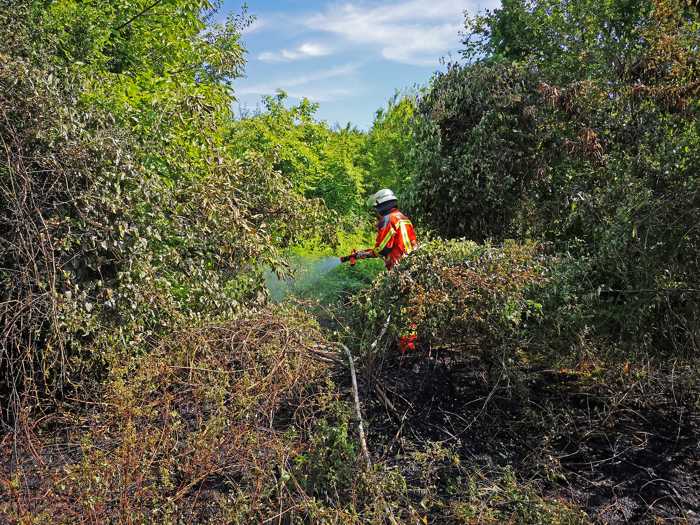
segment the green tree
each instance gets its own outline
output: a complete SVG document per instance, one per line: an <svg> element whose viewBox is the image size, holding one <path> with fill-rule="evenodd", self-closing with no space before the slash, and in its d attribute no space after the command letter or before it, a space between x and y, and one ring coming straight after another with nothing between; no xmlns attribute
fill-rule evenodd
<svg viewBox="0 0 700 525"><path fill-rule="evenodd" d="M355 215L361 211L361 196L364 184L365 170L360 163L361 154L365 139L364 134L349 126L334 131L324 122L314 119L319 106L305 98L297 105L289 107L285 105L287 97L283 91L274 96L263 97L264 111L235 122L227 139L238 156L244 156L250 152L258 152L272 159L274 166L292 182L297 192L307 197L322 199L328 208L339 213L341 217Z"/></svg>
<svg viewBox="0 0 700 525"><path fill-rule="evenodd" d="M377 111L372 127L368 133L366 149L367 181L367 190L372 192L385 187L392 188L401 198L406 194L413 169L413 151L414 139L411 126L415 111L415 98L410 96L401 96L397 93L388 103L386 108Z"/></svg>
<svg viewBox="0 0 700 525"><path fill-rule="evenodd" d="M609 77L612 68L620 75L633 74L644 51L643 28L649 23L654 2L631 0L584 0L573 2L566 2L559 0L503 0L501 7L483 15L467 16L463 55L467 60L504 61L524 61L537 64L547 70L550 80L561 82L594 77Z"/></svg>
<svg viewBox="0 0 700 525"><path fill-rule="evenodd" d="M597 3L542 0L504 2L503 8L466 22L472 37L466 39L468 64L451 64L447 72L436 75L427 93L420 97L415 121L416 159L411 197L417 215L443 235L476 239L543 238L592 261L586 278L604 289L624 290L624 300L606 310L608 320L599 324L633 337L650 333L679 350L698 347L700 328L696 314L697 296L682 291L697 289L700 266L700 208L697 201L700 140L697 127L700 87L700 24L697 10L674 0L652 0L636 3L632 10L624 0Z"/></svg>
<svg viewBox="0 0 700 525"><path fill-rule="evenodd" d="M318 236L326 218L320 203L300 197L283 175L257 154L240 160L226 140L232 121L232 92L221 80L237 75L245 64L239 34L247 18L231 18L225 25L206 29L214 2L167 1L63 2L18 1L0 12L0 138L6 146L0 157L0 387L2 405L16 408L23 391L38 400L50 398L65 388L76 388L92 374L104 375L120 355L144 351L164 332L193 323L234 316L244 307L264 301L262 266L280 267L282 250L307 238Z"/></svg>

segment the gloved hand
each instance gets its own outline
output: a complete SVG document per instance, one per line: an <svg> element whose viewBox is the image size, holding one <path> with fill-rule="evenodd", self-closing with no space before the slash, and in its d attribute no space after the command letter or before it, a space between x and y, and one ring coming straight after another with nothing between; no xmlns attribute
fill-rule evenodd
<svg viewBox="0 0 700 525"><path fill-rule="evenodd" d="M340 257L340 261L341 263L350 262L351 266L353 266L356 264L357 256L357 251L353 250L350 255Z"/></svg>

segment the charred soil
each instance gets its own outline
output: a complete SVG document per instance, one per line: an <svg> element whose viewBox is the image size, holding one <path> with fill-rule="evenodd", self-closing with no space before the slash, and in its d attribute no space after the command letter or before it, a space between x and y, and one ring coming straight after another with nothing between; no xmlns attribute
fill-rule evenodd
<svg viewBox="0 0 700 525"><path fill-rule="evenodd" d="M413 493L416 504L455 498L451 485L455 479L477 475L481 479L498 479L504 469L512 469L519 481L533 485L544 499L567 501L584 510L591 521L598 523L700 523L700 418L690 393L670 384L669 391L652 391L652 380L633 382L622 389L620 378L596 377L573 370L520 369L517 374L496 373L476 358L460 358L458 354L444 352L436 356L416 355L396 359L365 385L370 433L370 447L396 466L416 489ZM445 450L451 461L427 467L437 470L434 479L426 484L425 471L410 458L437 446Z"/></svg>

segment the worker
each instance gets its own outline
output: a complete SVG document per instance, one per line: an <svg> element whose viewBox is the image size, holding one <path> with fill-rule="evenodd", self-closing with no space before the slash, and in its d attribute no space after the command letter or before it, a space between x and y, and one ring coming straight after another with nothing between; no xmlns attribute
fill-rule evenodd
<svg viewBox="0 0 700 525"><path fill-rule="evenodd" d="M375 210L378 219L377 224L377 235L374 248L360 251L355 251L349 256L340 258L343 262L376 257L383 257L387 270L391 270L404 256L416 249L417 243L415 231L411 222L398 208L398 200L391 189L383 189L369 197L367 204Z"/></svg>
<svg viewBox="0 0 700 525"><path fill-rule="evenodd" d="M417 240L414 228L409 218L398 209L398 200L391 189L382 189L369 197L367 203L369 207L373 207L377 216L377 235L374 248L360 251L354 251L351 255L341 258L342 262L350 261L353 266L356 260L369 258L382 257L388 271L394 268L404 256L410 253L417 248ZM409 350L415 350L417 336L415 323L409 322L399 338L399 349L404 353Z"/></svg>

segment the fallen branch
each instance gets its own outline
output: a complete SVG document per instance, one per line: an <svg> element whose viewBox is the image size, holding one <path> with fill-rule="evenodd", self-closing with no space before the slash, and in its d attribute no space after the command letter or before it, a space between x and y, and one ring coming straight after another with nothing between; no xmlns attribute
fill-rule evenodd
<svg viewBox="0 0 700 525"><path fill-rule="evenodd" d="M311 357L319 360L325 362L341 365L343 361L336 357L338 353L325 352L316 348L312 348L308 350Z"/></svg>
<svg viewBox="0 0 700 525"><path fill-rule="evenodd" d="M359 435L362 452L365 458L368 470L372 465L366 441L360 403L355 369L353 357L348 347L341 343L339 343L344 350L348 358L351 375L352 387Z"/></svg>
<svg viewBox="0 0 700 525"><path fill-rule="evenodd" d="M378 336L375 340L370 346L370 350L374 350L376 347L379 341L382 339L386 332L390 323L391 318L391 314L389 314Z"/></svg>
<svg viewBox="0 0 700 525"><path fill-rule="evenodd" d="M379 384L380 383L375 383L375 389L378 394L384 403L387 410L391 410L392 415L398 418L399 416L398 412L395 407Z"/></svg>

